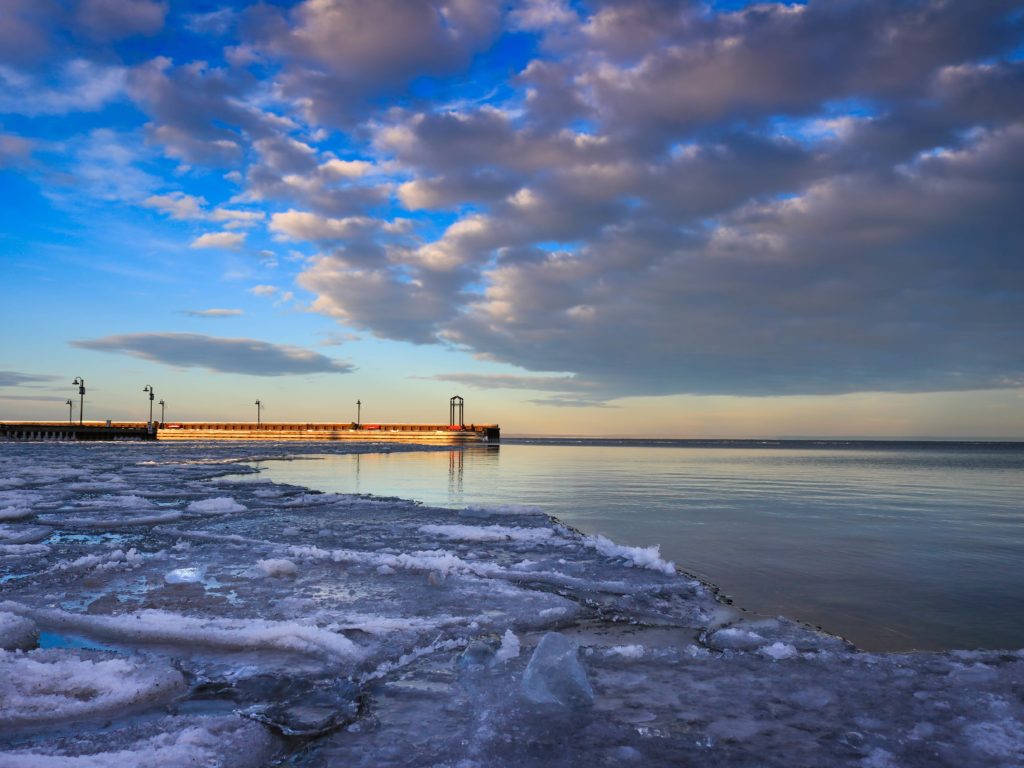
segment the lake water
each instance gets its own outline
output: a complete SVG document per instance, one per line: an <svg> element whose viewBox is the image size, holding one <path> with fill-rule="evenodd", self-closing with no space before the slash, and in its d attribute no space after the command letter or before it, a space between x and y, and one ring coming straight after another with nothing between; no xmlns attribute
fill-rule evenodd
<svg viewBox="0 0 1024 768"><path fill-rule="evenodd" d="M327 456L316 461L266 462L264 477L327 491L413 498L432 505L456 507L512 503L537 506L587 534L604 534L625 545L661 545L662 556L717 587L739 606L764 615L785 615L837 632L866 650L1024 648L1024 443L851 443L807 442L579 441L509 440L500 445L446 451Z"/></svg>

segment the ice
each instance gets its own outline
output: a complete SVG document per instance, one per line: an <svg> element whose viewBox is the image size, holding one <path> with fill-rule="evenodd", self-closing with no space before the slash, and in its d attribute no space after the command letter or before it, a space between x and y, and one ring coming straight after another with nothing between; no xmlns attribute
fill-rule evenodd
<svg viewBox="0 0 1024 768"><path fill-rule="evenodd" d="M577 658L577 647L570 639L560 633L550 632L545 634L536 648L523 675L522 682L523 692L528 699L539 704L553 704L569 708L578 708L593 705L594 692L587 678L586 672Z"/></svg>
<svg viewBox="0 0 1024 768"><path fill-rule="evenodd" d="M0 730L30 727L102 715L108 717L118 711L169 699L185 690L185 680L179 672L166 664L132 660L83 651L79 654L61 649L47 649L21 653L0 651Z"/></svg>
<svg viewBox="0 0 1024 768"><path fill-rule="evenodd" d="M758 649L761 654L776 661L792 658L799 654L793 646L786 643L776 642Z"/></svg>
<svg viewBox="0 0 1024 768"><path fill-rule="evenodd" d="M246 507L238 503L232 497L216 497L192 502L188 505L187 510L193 512L204 514L225 514L245 511Z"/></svg>
<svg viewBox="0 0 1024 768"><path fill-rule="evenodd" d="M536 509L515 506L446 510L397 499L318 493L261 479L261 462L373 447L258 443L0 444L0 510L17 510L0 523L0 717L0 766L375 766L485 766L497 768L584 765L846 766L965 767L1024 765L1024 652L867 654L838 638L783 618L757 617L718 602L712 589L680 573L653 547L625 546L561 526Z"/></svg>
<svg viewBox="0 0 1024 768"><path fill-rule="evenodd" d="M257 561L257 567L266 577L294 577L298 572L298 568L295 563L289 560L281 558L271 558Z"/></svg>
<svg viewBox="0 0 1024 768"><path fill-rule="evenodd" d="M613 558L620 558L639 568L646 568L671 575L675 573L675 564L664 560L660 558L660 547L656 545L649 547L633 547L618 545L605 537L599 535L586 540L588 544L606 556Z"/></svg>
<svg viewBox="0 0 1024 768"><path fill-rule="evenodd" d="M13 602L0 602L0 609L27 616L42 624L92 634L100 637L146 643L198 645L226 649L273 649L329 657L350 657L360 654L357 646L345 636L307 623L258 619L201 618L152 609L114 616L90 616L53 609L31 609Z"/></svg>
<svg viewBox="0 0 1024 768"><path fill-rule="evenodd" d="M39 542L47 538L53 531L52 527L33 525L6 525L0 524L0 545L9 545L32 544Z"/></svg>
<svg viewBox="0 0 1024 768"><path fill-rule="evenodd" d="M229 768L258 768L269 764L279 750L280 744L267 730L256 723L233 716L214 717L167 718L145 726L108 734L108 739L120 745L111 749L85 740L63 741L0 753L0 768L138 768L145 766L164 768L195 768L202 766Z"/></svg>
<svg viewBox="0 0 1024 768"><path fill-rule="evenodd" d="M450 525L425 525L419 527L420 532L453 540L488 542L493 541L518 541L535 543L553 541L556 537L556 531L550 527L542 528L532 528L512 527L500 525L476 526L454 524Z"/></svg>
<svg viewBox="0 0 1024 768"><path fill-rule="evenodd" d="M38 628L35 623L29 619L9 612L0 612L0 650L27 650L35 647L38 641Z"/></svg>
<svg viewBox="0 0 1024 768"><path fill-rule="evenodd" d="M521 651L521 644L518 637L510 629L506 629L502 637L500 646L495 655L496 660L500 662L505 662L518 657Z"/></svg>
<svg viewBox="0 0 1024 768"><path fill-rule="evenodd" d="M645 652L644 646L635 644L627 645L614 646L608 649L607 654L614 655L627 659L638 659L642 658Z"/></svg>

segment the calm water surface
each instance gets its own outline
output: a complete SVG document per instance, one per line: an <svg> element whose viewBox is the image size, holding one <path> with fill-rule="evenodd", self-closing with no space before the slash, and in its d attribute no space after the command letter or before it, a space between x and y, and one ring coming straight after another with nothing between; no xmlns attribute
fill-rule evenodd
<svg viewBox="0 0 1024 768"><path fill-rule="evenodd" d="M587 533L601 533L628 545L660 544L663 556L718 587L740 606L764 615L784 615L824 627L870 650L1024 647L1024 444L719 444L508 441L499 446L437 452L330 456L317 461L269 462L263 466L271 479L329 491L398 496L444 506L516 503L534 505Z"/></svg>

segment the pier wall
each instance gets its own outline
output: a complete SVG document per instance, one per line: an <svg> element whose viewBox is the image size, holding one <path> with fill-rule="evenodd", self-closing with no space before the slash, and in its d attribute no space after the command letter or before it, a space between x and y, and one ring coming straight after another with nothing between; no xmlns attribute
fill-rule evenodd
<svg viewBox="0 0 1024 768"><path fill-rule="evenodd" d="M169 423L161 425L157 433L158 440L304 440L438 443L442 444L496 442L500 440L500 428L496 425L467 425L457 428L434 424L377 424L325 423L214 423Z"/></svg>
<svg viewBox="0 0 1024 768"><path fill-rule="evenodd" d="M89 422L80 425L63 422L0 422L0 440L58 440L77 441L120 440L303 440L430 443L438 444L491 443L500 441L500 428L496 425L470 425L454 426L431 424L286 423L208 422L172 422L150 425L145 422Z"/></svg>
<svg viewBox="0 0 1024 768"><path fill-rule="evenodd" d="M1 422L0 427L0 440L87 441L142 440L153 440L157 437L155 428L151 430L145 422L98 422L79 424L63 422Z"/></svg>

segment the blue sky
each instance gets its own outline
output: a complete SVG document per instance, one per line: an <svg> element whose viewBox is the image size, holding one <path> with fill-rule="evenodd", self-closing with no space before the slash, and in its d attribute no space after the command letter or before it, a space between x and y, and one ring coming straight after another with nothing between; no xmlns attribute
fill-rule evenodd
<svg viewBox="0 0 1024 768"><path fill-rule="evenodd" d="M152 384L174 419L251 419L259 397L270 420L349 420L359 397L370 420L444 420L449 394L464 394L473 421L500 421L509 433L695 436L831 435L1024 437L1023 279L1024 77L1021 3L853 1L779 4L659 2L379 2L169 3L162 0L8 0L0 11L0 261L4 286L0 418L61 418L75 375L87 378L87 418L142 418L146 407L143 385Z"/></svg>

